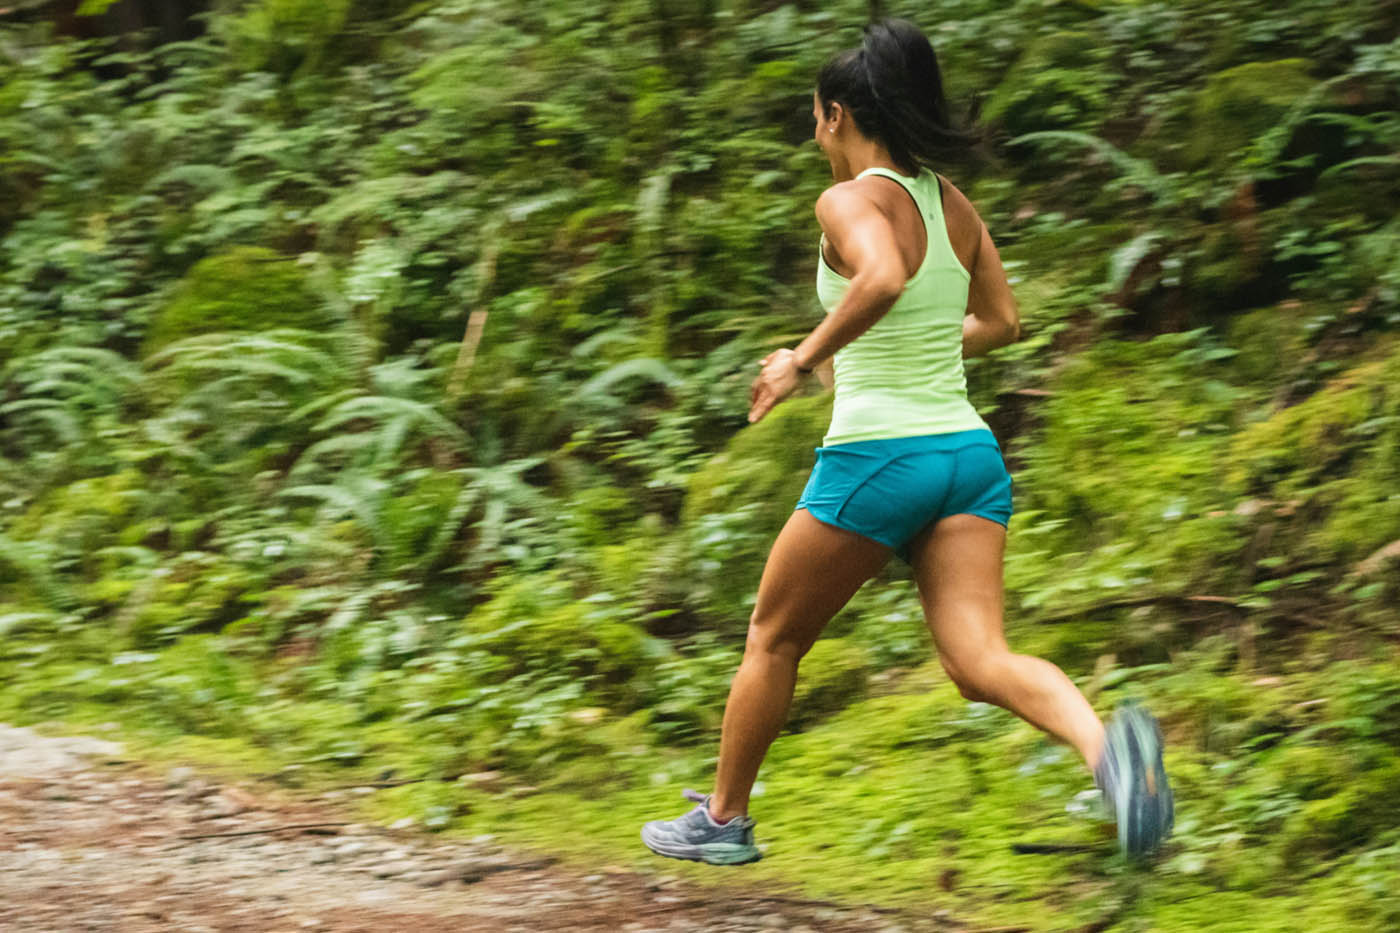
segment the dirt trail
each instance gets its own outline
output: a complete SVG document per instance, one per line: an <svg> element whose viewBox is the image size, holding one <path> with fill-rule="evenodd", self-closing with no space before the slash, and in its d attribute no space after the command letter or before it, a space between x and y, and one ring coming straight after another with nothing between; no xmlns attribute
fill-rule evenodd
<svg viewBox="0 0 1400 933"><path fill-rule="evenodd" d="M8 933L297 933L515 931L793 931L797 933L885 933L958 930L950 919L917 918L871 909L847 909L751 893L706 891L668 878L612 869L586 873L503 850L486 836L470 842L446 841L424 833L358 824L328 801L288 801L262 790L216 784L180 767L162 777L123 757L120 745L87 738L52 738L0 724L0 929Z"/></svg>

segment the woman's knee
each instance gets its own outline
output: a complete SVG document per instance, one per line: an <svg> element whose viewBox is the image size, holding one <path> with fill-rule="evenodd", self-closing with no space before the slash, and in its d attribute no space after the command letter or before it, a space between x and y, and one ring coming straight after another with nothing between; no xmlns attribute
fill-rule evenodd
<svg viewBox="0 0 1400 933"><path fill-rule="evenodd" d="M966 658L940 656L943 667L963 697L972 702L996 702L999 684L1004 675L1005 666L1002 662L1008 655L997 654Z"/></svg>
<svg viewBox="0 0 1400 933"><path fill-rule="evenodd" d="M782 619L770 615L760 616L756 611L750 618L745 647L746 654L759 654L786 659L795 662L800 661L811 647L811 640L803 637L794 630L794 626L784 625Z"/></svg>

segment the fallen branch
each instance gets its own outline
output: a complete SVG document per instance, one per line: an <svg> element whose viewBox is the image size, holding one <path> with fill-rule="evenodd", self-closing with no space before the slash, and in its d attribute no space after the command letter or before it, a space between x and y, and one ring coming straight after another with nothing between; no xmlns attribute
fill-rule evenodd
<svg viewBox="0 0 1400 933"><path fill-rule="evenodd" d="M1212 595L1195 595L1157 594L1148 596L1112 600L1079 608L1036 620L1042 624L1057 624L1075 620L1091 614L1121 609L1136 608L1144 606L1167 604L1194 608L1201 606L1220 606L1243 614L1249 612L1250 608L1228 597Z"/></svg>
<svg viewBox="0 0 1400 933"><path fill-rule="evenodd" d="M1077 620L1094 613L1159 604L1175 605L1181 608L1197 608L1201 606L1219 606L1236 612L1243 619L1248 617L1251 612L1265 613L1273 619L1287 621L1310 628L1319 629L1327 627L1325 622L1299 612L1273 607L1258 609L1248 606L1228 597L1209 595L1198 595L1184 596L1168 594L1108 601L1034 620L1043 624L1059 624Z"/></svg>
<svg viewBox="0 0 1400 933"><path fill-rule="evenodd" d="M478 262L477 271L477 285L474 304L480 306L470 312L462 341L447 384L446 394L449 398L456 399L464 389L466 380L474 364L478 349L482 339L489 312L486 302L486 296L495 278L497 261L500 248L501 223L498 219L487 226L484 232L486 245Z"/></svg>
<svg viewBox="0 0 1400 933"><path fill-rule="evenodd" d="M55 0L12 0L0 9L0 17L6 17L43 9L54 5Z"/></svg>
<svg viewBox="0 0 1400 933"><path fill-rule="evenodd" d="M310 823L302 824L284 824L276 826L256 829L198 834L183 834L177 838L185 840L194 840L210 838L235 837L278 832L288 830L308 830L353 825L347 821L335 822Z"/></svg>
<svg viewBox="0 0 1400 933"><path fill-rule="evenodd" d="M488 315L488 309L478 309L470 312L467 325L448 384L447 393L449 397L455 398L461 394L467 377L472 369L483 334Z"/></svg>
<svg viewBox="0 0 1400 933"><path fill-rule="evenodd" d="M1088 844L1021 843L1014 843L1011 847L1013 852L1017 854L1071 854L1096 852L1100 851L1105 847Z"/></svg>
<svg viewBox="0 0 1400 933"><path fill-rule="evenodd" d="M732 901L745 902L757 905L768 903L782 904L786 906L803 907L815 907L844 910L860 909L882 914L902 914L902 909L869 904L852 905L823 900L771 894L761 895L739 895L731 898ZM697 904L703 903L697 900Z"/></svg>
<svg viewBox="0 0 1400 933"><path fill-rule="evenodd" d="M1367 577L1377 575L1390 561L1400 561L1400 540L1396 540L1380 548L1358 564L1353 572L1355 576Z"/></svg>
<svg viewBox="0 0 1400 933"><path fill-rule="evenodd" d="M363 782L335 786L332 790L352 790L364 787L379 789L385 789L425 782L433 779L425 777ZM455 780L455 778L443 778L444 781Z"/></svg>

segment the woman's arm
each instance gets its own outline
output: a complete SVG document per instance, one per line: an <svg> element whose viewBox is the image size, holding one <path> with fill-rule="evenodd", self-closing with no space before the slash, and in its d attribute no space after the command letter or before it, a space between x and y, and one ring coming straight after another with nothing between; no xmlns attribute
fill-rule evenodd
<svg viewBox="0 0 1400 933"><path fill-rule="evenodd" d="M882 210L851 181L828 188L817 201L816 214L826 238L841 259L854 270L846 290L836 308L793 350L777 350L762 361L763 369L751 391L750 423L756 422L800 385L803 370L810 371L829 360L839 350L865 332L889 310L903 292L907 277L893 228Z"/></svg>
<svg viewBox="0 0 1400 933"><path fill-rule="evenodd" d="M981 228L981 237L971 272L968 303L963 330L963 358L978 356L1016 341L1020 336L1020 321L1017 303L1011 289L997 249L986 227L979 219L978 223Z"/></svg>

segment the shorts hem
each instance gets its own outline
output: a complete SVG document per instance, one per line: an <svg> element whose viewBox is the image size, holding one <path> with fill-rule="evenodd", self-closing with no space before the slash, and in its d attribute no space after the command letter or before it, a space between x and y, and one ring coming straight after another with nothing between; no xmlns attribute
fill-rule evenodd
<svg viewBox="0 0 1400 933"><path fill-rule="evenodd" d="M889 548L895 556L912 566L912 556L910 548L914 540L927 529L927 524L901 545L878 537L868 531L857 528L832 516L824 510L818 511L812 509L808 504L799 502L792 511L804 510L817 520L826 525L853 533L873 542ZM931 523L935 525L945 519L960 515L968 515L990 521L1009 531L1009 516L1004 519L998 515L975 511L967 511L942 515Z"/></svg>
<svg viewBox="0 0 1400 933"><path fill-rule="evenodd" d="M808 504L800 502L794 507L794 511L801 510L807 511L811 516L824 524L859 535L869 540L882 545L894 551L898 551L898 545L880 538L866 530L857 528L843 521L824 510L816 511Z"/></svg>
<svg viewBox="0 0 1400 933"><path fill-rule="evenodd" d="M1009 528L1010 515L1003 519L999 514L992 514L982 511L967 511L965 512L958 512L943 516L939 520L957 515L970 515L992 521L1000 525L1004 528Z"/></svg>

